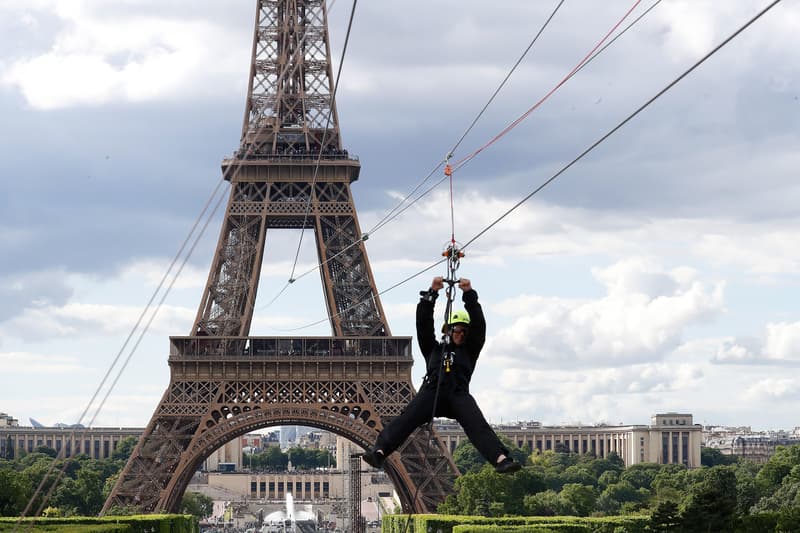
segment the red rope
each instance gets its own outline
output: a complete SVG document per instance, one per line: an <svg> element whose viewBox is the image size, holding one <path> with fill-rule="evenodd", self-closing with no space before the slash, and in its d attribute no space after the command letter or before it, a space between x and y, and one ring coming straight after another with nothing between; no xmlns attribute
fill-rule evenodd
<svg viewBox="0 0 800 533"><path fill-rule="evenodd" d="M453 190L453 184L452 167L448 164L444 168L445 175L449 177L450 199L450 204L451 226L451 245L455 246L454 227L454 213Z"/></svg>
<svg viewBox="0 0 800 533"><path fill-rule="evenodd" d="M515 120L493 138L473 152L455 163L454 168L456 170L472 159L484 150L500 139L524 120L578 71L581 67L624 21L639 4L642 0L636 0L633 5L582 60L556 85L541 99L518 118Z"/></svg>

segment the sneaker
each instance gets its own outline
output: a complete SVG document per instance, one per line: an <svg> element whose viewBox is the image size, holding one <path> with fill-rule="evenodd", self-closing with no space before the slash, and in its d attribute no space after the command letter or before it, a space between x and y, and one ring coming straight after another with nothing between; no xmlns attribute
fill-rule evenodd
<svg viewBox="0 0 800 533"><path fill-rule="evenodd" d="M382 468L382 466L385 460L385 456L382 452L371 451L363 453L363 460L369 465L374 468L378 469Z"/></svg>
<svg viewBox="0 0 800 533"><path fill-rule="evenodd" d="M509 457L505 457L501 462L494 464L495 471L499 473L513 473L518 471L521 469L521 465Z"/></svg>

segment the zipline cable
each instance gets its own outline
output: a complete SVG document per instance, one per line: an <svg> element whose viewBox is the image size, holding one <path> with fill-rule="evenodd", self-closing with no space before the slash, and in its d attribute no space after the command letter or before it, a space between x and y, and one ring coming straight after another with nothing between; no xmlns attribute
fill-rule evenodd
<svg viewBox="0 0 800 533"><path fill-rule="evenodd" d="M371 233L384 225L383 223L394 211L398 209L423 185L427 182L436 171L444 164L446 164L451 156L477 123L491 104L495 99L541 35L548 26L565 0L561 0L512 67L487 101L449 151L447 156L441 161L393 208L368 232Z"/></svg>
<svg viewBox="0 0 800 533"><path fill-rule="evenodd" d="M175 273L167 288L163 293L161 298L131 349L127 357L122 364L91 419L88 423L88 427L92 427L97 417L102 410L105 404L131 360L163 304L180 275L205 231L214 213L218 210L222 203L224 196L220 196L212 212L212 216L207 218L205 225L199 233L184 259ZM36 514L39 515L43 510L58 482L65 472L67 461L47 493L47 494ZM87 430L81 435L81 441L85 437Z"/></svg>
<svg viewBox="0 0 800 533"><path fill-rule="evenodd" d="M113 371L121 359L122 355L144 319L169 276L209 208L214 199L218 195L224 180L220 180L208 199L191 227L189 232L174 256L171 262L118 352L115 356L75 425L81 425ZM53 461L26 505L15 525L15 529L28 514L35 500L41 493L50 476L55 468L56 461ZM53 490L64 473L70 459L65 457L66 449L62 448L56 459L65 459L63 467L43 500L42 506L48 502ZM193 250L209 223L215 209L208 217L207 221L196 238L195 244L189 249ZM103 404L101 403L88 425L90 427L99 413ZM119 378L121 370L106 393L106 399ZM122 368L123 369L138 345L138 340ZM180 268L182 269L191 254L190 250ZM37 511L36 516L40 515L43 506ZM146 327L141 334L139 339L147 331ZM166 296L168 292L163 294L161 303ZM80 437L82 441L85 434L85 430ZM220 196L217 206L221 200L225 196Z"/></svg>
<svg viewBox="0 0 800 533"><path fill-rule="evenodd" d="M747 22L662 89L619 123L593 143L576 157L514 205L463 245L462 249L466 248L507 216L556 179L630 121L711 57L782 0L775 0Z"/></svg>
<svg viewBox="0 0 800 533"><path fill-rule="evenodd" d="M552 20L561 7L565 0L561 0L544 23L512 67L500 84L455 144L447 153L452 155L471 131L505 85L511 76Z"/></svg>
<svg viewBox="0 0 800 533"><path fill-rule="evenodd" d="M326 124L320 144L320 148L313 174L310 190L308 195L304 217L297 248L288 283L289 284L294 283L294 275L300 252L306 225L310 211L312 198L317 177L321 162L323 148L329 129L331 118L336 101L336 95L337 93L352 27L354 17L357 4L357 0L353 0L341 56L337 71L336 77L326 120Z"/></svg>
<svg viewBox="0 0 800 533"><path fill-rule="evenodd" d="M615 133L655 101L671 89L760 18L778 4L782 0L774 0L760 11L671 82L577 156L535 189L506 211L499 217L467 241L461 248L463 250L481 237L503 219L560 176L567 170ZM406 278L377 293L380 296L406 283L442 263L446 259L441 259ZM302 326L283 331L296 331L308 328L329 320L325 318ZM339 315L362 304L369 300L365 300L354 304L334 316ZM442 178L440 182L447 178Z"/></svg>
<svg viewBox="0 0 800 533"><path fill-rule="evenodd" d="M460 160L453 164L453 171L457 170L484 150L492 145L513 129L523 121L534 111L571 78L589 59L609 37L624 21L639 4L642 0L635 0L634 4L594 47L587 55L583 57L575 67L543 97L525 112L487 142Z"/></svg>

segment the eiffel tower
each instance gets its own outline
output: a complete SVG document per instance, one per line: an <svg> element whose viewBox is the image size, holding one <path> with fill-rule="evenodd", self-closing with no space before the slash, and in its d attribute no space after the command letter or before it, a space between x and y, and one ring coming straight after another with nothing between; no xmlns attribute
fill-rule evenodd
<svg viewBox="0 0 800 533"><path fill-rule="evenodd" d="M193 473L216 448L249 432L274 425L302 425L328 430L368 449L385 423L399 414L415 393L411 380L412 338L391 335L370 268L349 185L359 177L360 162L343 150L332 85L332 72L325 0L258 0L246 108L239 151L221 164L224 176L231 186L226 214L205 290L190 335L170 337L170 383L103 508L104 513L121 505L144 512L176 512ZM313 228L332 337L267 337L249 336L267 230ZM457 468L436 436L419 429L385 465L405 512L432 512L452 491Z"/></svg>

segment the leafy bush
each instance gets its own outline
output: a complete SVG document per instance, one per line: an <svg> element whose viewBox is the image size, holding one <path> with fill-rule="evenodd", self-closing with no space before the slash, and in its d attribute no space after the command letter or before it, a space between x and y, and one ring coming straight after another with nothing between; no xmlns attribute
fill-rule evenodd
<svg viewBox="0 0 800 533"><path fill-rule="evenodd" d="M36 532L57 531L64 531L76 533L94 532L149 533L194 533L199 530L197 521L192 516L184 515L135 515L131 516L76 517L60 518L24 518L20 530ZM0 518L0 531L11 531L15 530L18 518Z"/></svg>
<svg viewBox="0 0 800 533"><path fill-rule="evenodd" d="M413 515L408 530L405 528L408 515L390 515L383 518L383 533L401 533L405 530L409 533L425 533L430 532L449 533L484 530L463 528L456 530L456 526L483 527L494 527L498 531L524 532L533 531L541 533L542 529L524 529L533 527L550 529L557 533L643 533L647 531L649 516L585 517L563 516L553 517L527 516L493 518L489 517L457 515Z"/></svg>

